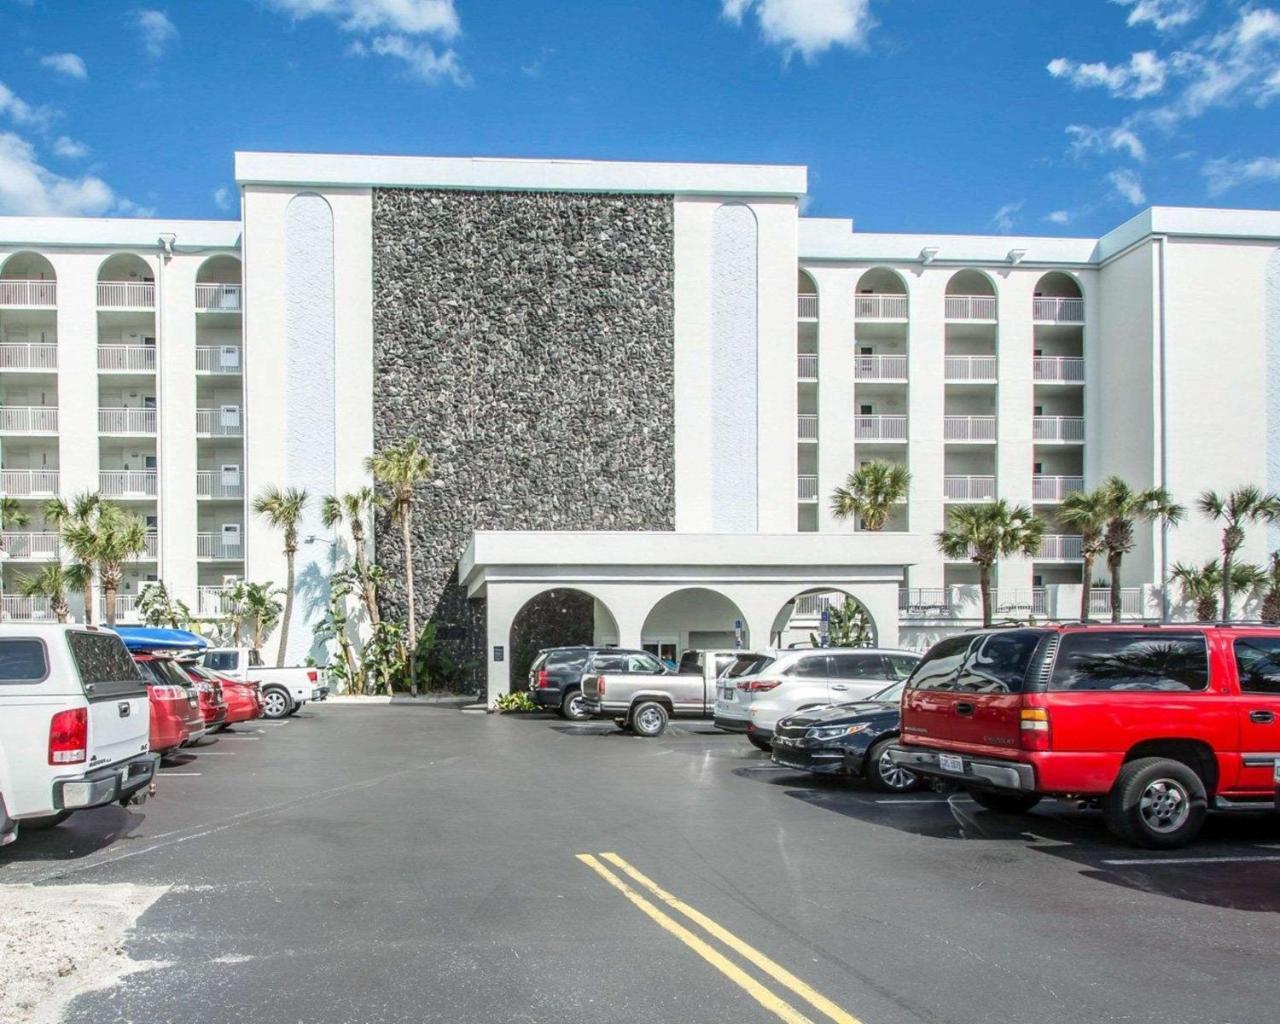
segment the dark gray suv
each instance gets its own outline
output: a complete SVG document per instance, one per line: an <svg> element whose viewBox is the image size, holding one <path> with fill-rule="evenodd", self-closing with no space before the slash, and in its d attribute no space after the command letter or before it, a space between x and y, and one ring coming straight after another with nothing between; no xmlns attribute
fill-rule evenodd
<svg viewBox="0 0 1280 1024"><path fill-rule="evenodd" d="M586 720L589 716L583 704L581 685L583 676L589 674L650 672L655 675L667 674L669 670L653 655L646 651L608 647L569 646L541 650L529 669L528 687L532 700L541 707L555 709L565 718L576 721Z"/></svg>

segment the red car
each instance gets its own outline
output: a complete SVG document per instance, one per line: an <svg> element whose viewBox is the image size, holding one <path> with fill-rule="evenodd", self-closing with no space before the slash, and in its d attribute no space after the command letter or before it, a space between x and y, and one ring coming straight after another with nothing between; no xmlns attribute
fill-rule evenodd
<svg viewBox="0 0 1280 1024"><path fill-rule="evenodd" d="M256 684L240 683L218 675L193 662L184 662L182 666L189 678L198 687L203 684L210 685L220 692L224 703L223 717L216 727L219 732L229 725L260 718L262 708Z"/></svg>
<svg viewBox="0 0 1280 1024"><path fill-rule="evenodd" d="M171 657L151 653L133 652L133 657L147 683L151 717L150 749L154 752L166 753L205 735L205 726L195 689L178 668Z"/></svg>
<svg viewBox="0 0 1280 1024"><path fill-rule="evenodd" d="M1047 796L1099 805L1111 830L1132 844L1165 849L1186 845L1199 831L1207 811L1274 810L1280 781L1280 629L1243 626L1080 626L981 631L948 638L935 645L910 677L903 695L901 742L889 755L901 767L966 789L978 805L996 811L1025 812Z"/></svg>
<svg viewBox="0 0 1280 1024"><path fill-rule="evenodd" d="M220 731L226 723L228 708L220 681L216 677L194 674L185 662L175 666L183 673L196 692L206 732Z"/></svg>

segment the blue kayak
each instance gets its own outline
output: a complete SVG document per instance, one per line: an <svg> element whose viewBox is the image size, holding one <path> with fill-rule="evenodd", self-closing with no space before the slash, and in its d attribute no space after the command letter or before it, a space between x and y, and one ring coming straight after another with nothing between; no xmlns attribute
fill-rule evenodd
<svg viewBox="0 0 1280 1024"><path fill-rule="evenodd" d="M116 626L115 631L123 640L128 650L142 652L165 650L202 651L208 648L208 641L196 634L189 631L163 628L132 626Z"/></svg>

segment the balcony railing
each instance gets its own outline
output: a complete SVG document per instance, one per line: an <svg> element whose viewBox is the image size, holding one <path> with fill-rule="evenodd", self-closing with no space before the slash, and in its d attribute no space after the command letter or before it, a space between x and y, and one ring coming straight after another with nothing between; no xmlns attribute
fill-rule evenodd
<svg viewBox="0 0 1280 1024"><path fill-rule="evenodd" d="M883 355L858 355L854 357L855 379L864 381L871 380L906 380L908 372L908 360L905 354L885 354Z"/></svg>
<svg viewBox="0 0 1280 1024"><path fill-rule="evenodd" d="M198 470L196 476L196 497L201 498L242 498L244 494L244 488L243 479L237 475L234 479L216 470L212 471Z"/></svg>
<svg viewBox="0 0 1280 1024"><path fill-rule="evenodd" d="M946 415L944 419L944 440L958 442L995 442L997 433L997 424L996 417L992 415Z"/></svg>
<svg viewBox="0 0 1280 1024"><path fill-rule="evenodd" d="M1122 588L1121 593L1121 615L1140 617L1145 613L1142 588ZM1110 615L1112 611L1112 600L1110 588L1090 588L1089 605L1091 615Z"/></svg>
<svg viewBox="0 0 1280 1024"><path fill-rule="evenodd" d="M108 281L97 283L97 306L107 308L155 308L155 287L154 282Z"/></svg>
<svg viewBox="0 0 1280 1024"><path fill-rule="evenodd" d="M196 436L213 437L238 437L243 435L243 424L238 406L234 411L210 408L197 408L196 413Z"/></svg>
<svg viewBox="0 0 1280 1024"><path fill-rule="evenodd" d="M995 320L997 313L996 296L978 295L946 295L944 302L944 315L947 320Z"/></svg>
<svg viewBox="0 0 1280 1024"><path fill-rule="evenodd" d="M820 619L824 611L828 610L834 605L840 605L843 601L843 595L839 593L820 593L802 594L796 598L790 621L792 623L799 619Z"/></svg>
<svg viewBox="0 0 1280 1024"><path fill-rule="evenodd" d="M1084 323L1084 303L1082 298L1074 297L1038 297L1033 297L1033 319L1038 322L1059 323Z"/></svg>
<svg viewBox="0 0 1280 1024"><path fill-rule="evenodd" d="M158 555L158 533L154 531L148 531L145 538L145 546L142 553L134 557L134 560L149 561L153 561L157 559Z"/></svg>
<svg viewBox="0 0 1280 1024"><path fill-rule="evenodd" d="M106 407L98 409L98 433L108 434L149 435L157 433L157 410L153 408Z"/></svg>
<svg viewBox="0 0 1280 1024"><path fill-rule="evenodd" d="M818 316L818 297L816 293L798 293L798 317L801 319L816 319Z"/></svg>
<svg viewBox="0 0 1280 1024"><path fill-rule="evenodd" d="M994 381L997 377L997 358L993 355L946 355L944 359L944 373L946 381Z"/></svg>
<svg viewBox="0 0 1280 1024"><path fill-rule="evenodd" d="M30 370L41 371L57 369L57 345L49 343L0 343L0 369L9 370Z"/></svg>
<svg viewBox="0 0 1280 1024"><path fill-rule="evenodd" d="M45 597L26 597L18 595L3 594L3 618L21 621L55 621L49 598Z"/></svg>
<svg viewBox="0 0 1280 1024"><path fill-rule="evenodd" d="M944 479L944 498L949 501L980 502L995 500L996 480L994 476L982 475L946 475Z"/></svg>
<svg viewBox="0 0 1280 1024"><path fill-rule="evenodd" d="M818 497L818 477L814 475L799 475L797 485L797 498L799 502L816 502Z"/></svg>
<svg viewBox="0 0 1280 1024"><path fill-rule="evenodd" d="M10 496L25 497L37 497L56 496L59 491L59 472L54 470L8 469L0 471L0 493Z"/></svg>
<svg viewBox="0 0 1280 1024"><path fill-rule="evenodd" d="M229 543L222 532L216 533L197 533L197 558L213 560L239 560L244 558L244 549L241 542Z"/></svg>
<svg viewBox="0 0 1280 1024"><path fill-rule="evenodd" d="M818 416L814 414L798 414L797 419L797 438L801 441L816 441L818 437Z"/></svg>
<svg viewBox="0 0 1280 1024"><path fill-rule="evenodd" d="M1039 551L1036 557L1041 560L1079 560L1082 556L1082 537L1078 535L1047 534L1042 539Z"/></svg>
<svg viewBox="0 0 1280 1024"><path fill-rule="evenodd" d="M117 594L115 598L115 621L120 622L137 619L138 615L138 603L140 595L136 594ZM107 600L105 596L99 596L99 612L103 621L107 621Z"/></svg>
<svg viewBox="0 0 1280 1024"><path fill-rule="evenodd" d="M1014 618L1030 615L1047 615L1046 591L1041 587L1027 589L994 588L991 593L992 612L995 616Z"/></svg>
<svg viewBox="0 0 1280 1024"><path fill-rule="evenodd" d="M1033 420L1033 440L1073 443L1083 443L1085 439L1085 431L1084 418L1076 416L1035 416Z"/></svg>
<svg viewBox="0 0 1280 1024"><path fill-rule="evenodd" d="M52 434L58 432L58 408L54 406L0 406L0 432L23 434Z"/></svg>
<svg viewBox="0 0 1280 1024"><path fill-rule="evenodd" d="M818 376L818 358L817 354L805 353L800 353L797 357L797 375L800 380L816 380Z"/></svg>
<svg viewBox="0 0 1280 1024"><path fill-rule="evenodd" d="M56 557L58 553L60 536L57 532L49 531L28 532L24 531L3 531L3 548L11 559L27 559L36 560Z"/></svg>
<svg viewBox="0 0 1280 1024"><path fill-rule="evenodd" d="M24 279L0 279L0 307L39 307L56 305L56 280Z"/></svg>
<svg viewBox="0 0 1280 1024"><path fill-rule="evenodd" d="M112 470L99 472L99 489L103 497L134 497L143 498L156 496L158 492L158 473L153 470Z"/></svg>
<svg viewBox="0 0 1280 1024"><path fill-rule="evenodd" d="M899 609L904 618L917 618L936 617L948 612L951 608L950 591L946 588L901 588L899 592Z"/></svg>
<svg viewBox="0 0 1280 1024"><path fill-rule="evenodd" d="M242 374L241 349L237 346L196 346L196 373L225 374Z"/></svg>
<svg viewBox="0 0 1280 1024"><path fill-rule="evenodd" d="M882 294L860 294L855 296L855 318L865 320L891 320L906 319L908 315L908 297L904 294Z"/></svg>
<svg viewBox="0 0 1280 1024"><path fill-rule="evenodd" d="M197 591L197 603L196 614L203 617L220 616L226 614L231 610L231 603L229 591L225 588L220 586L198 586Z"/></svg>
<svg viewBox="0 0 1280 1024"><path fill-rule="evenodd" d="M855 440L859 442L872 441L889 441L893 442L906 441L908 434L908 425L907 416L895 414L885 415L860 415L855 418Z"/></svg>
<svg viewBox="0 0 1280 1024"><path fill-rule="evenodd" d="M242 309L242 286L237 283L196 283L195 308L202 311L220 311L237 312Z"/></svg>
<svg viewBox="0 0 1280 1024"><path fill-rule="evenodd" d="M154 372L156 368L156 345L116 344L98 345L98 368L102 371L129 372Z"/></svg>
<svg viewBox="0 0 1280 1024"><path fill-rule="evenodd" d="M1083 476L1068 476L1035 474L1033 478L1033 500L1038 501L1056 502L1062 500L1066 495L1083 490L1084 486Z"/></svg>
<svg viewBox="0 0 1280 1024"><path fill-rule="evenodd" d="M1082 357L1035 357L1033 364L1033 379L1038 382L1084 383L1085 378L1085 363Z"/></svg>

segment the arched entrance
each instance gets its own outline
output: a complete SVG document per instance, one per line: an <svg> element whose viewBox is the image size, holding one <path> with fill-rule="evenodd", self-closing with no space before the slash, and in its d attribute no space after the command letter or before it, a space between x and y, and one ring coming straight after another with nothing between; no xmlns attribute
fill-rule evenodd
<svg viewBox="0 0 1280 1024"><path fill-rule="evenodd" d="M730 599L718 591L709 588L692 587L671 592L656 603L645 618L641 633L642 646L665 660L678 662L681 652L690 649L728 648L750 645L750 637L746 618L739 607Z"/></svg>
<svg viewBox="0 0 1280 1024"><path fill-rule="evenodd" d="M827 613L830 646L877 646L878 630L874 619L867 608L857 597L845 590L828 587L813 587L798 594L783 604L774 619L771 631L771 642L776 647L808 646L814 641L821 642L823 612Z"/></svg>
<svg viewBox="0 0 1280 1024"><path fill-rule="evenodd" d="M529 668L540 650L550 647L577 645L609 645L618 643L618 627L610 610L594 596L582 590L565 587L543 591L526 602L513 618L509 638L510 661L509 674L509 692L527 690Z"/></svg>

